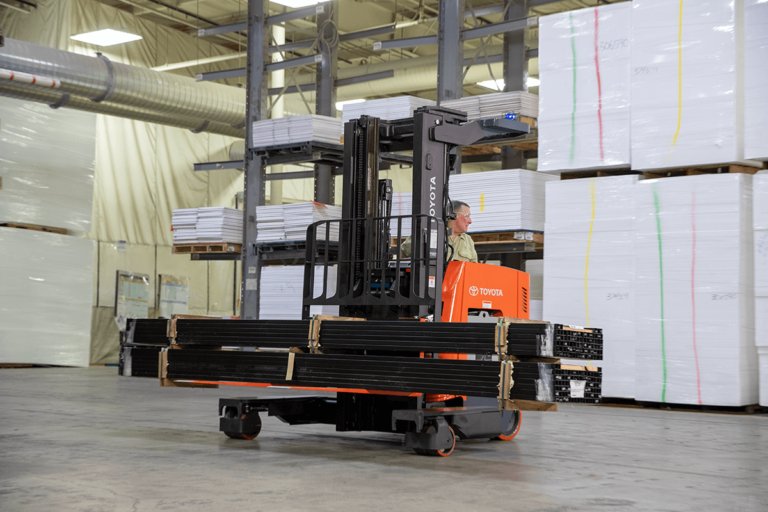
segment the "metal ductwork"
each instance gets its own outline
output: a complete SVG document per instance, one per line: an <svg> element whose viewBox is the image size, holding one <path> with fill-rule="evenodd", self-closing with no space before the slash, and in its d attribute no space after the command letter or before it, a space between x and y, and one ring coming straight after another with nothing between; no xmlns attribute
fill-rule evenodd
<svg viewBox="0 0 768 512"><path fill-rule="evenodd" d="M209 82L198 82L190 78L114 62L104 56L90 57L6 38L4 47L0 47L0 68L61 81L60 88L50 90L0 79L0 94L42 102L61 107L67 107L186 128L195 131L205 131L240 137L244 136L245 110L245 90Z"/></svg>

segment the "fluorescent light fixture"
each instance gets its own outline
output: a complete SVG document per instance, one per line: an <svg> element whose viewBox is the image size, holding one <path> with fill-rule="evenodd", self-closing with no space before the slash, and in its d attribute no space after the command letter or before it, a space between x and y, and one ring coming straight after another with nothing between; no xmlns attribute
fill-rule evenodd
<svg viewBox="0 0 768 512"><path fill-rule="evenodd" d="M104 47L116 45L143 39L142 36L130 33L112 29L103 29L99 30L70 36L70 39L98 46Z"/></svg>
<svg viewBox="0 0 768 512"><path fill-rule="evenodd" d="M344 105L350 104L361 103L367 101L364 99L350 99L352 100L337 101L335 104L336 110L343 110Z"/></svg>
<svg viewBox="0 0 768 512"><path fill-rule="evenodd" d="M504 89L505 83L503 79L491 80L482 81L477 83L477 85L493 90L498 91L503 91ZM540 85L540 79L533 77L526 77L526 86L530 88L531 87L536 87Z"/></svg>
<svg viewBox="0 0 768 512"><path fill-rule="evenodd" d="M326 2L327 0L270 0L274 3L278 4L292 8L299 8Z"/></svg>

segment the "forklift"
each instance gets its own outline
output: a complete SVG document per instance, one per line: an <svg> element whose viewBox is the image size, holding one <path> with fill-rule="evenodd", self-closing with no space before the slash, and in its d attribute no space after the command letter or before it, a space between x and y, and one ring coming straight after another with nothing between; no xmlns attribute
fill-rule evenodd
<svg viewBox="0 0 768 512"><path fill-rule="evenodd" d="M455 218L448 192L448 179L460 164L460 147L504 140L527 134L530 128L513 114L469 122L465 113L440 107L421 107L412 118L391 121L365 116L346 122L344 133L342 218L318 222L308 227L304 281L303 316L309 320L311 305L337 305L340 317L372 321L443 322L492 321L501 317L528 319L528 274L509 268L485 264L451 261L447 222ZM516 437L521 425L520 410L503 408L500 401L453 395L418 393L391 393L372 390L326 388L336 396L297 396L281 398L220 398L220 430L234 439L255 439L261 428L260 411L292 425L315 423L334 424L337 431L379 431L405 434L405 446L422 455L449 457L455 448L457 439L496 439L508 441ZM392 216L392 181L379 179L380 166L392 161L412 163L412 215ZM400 355L427 358L467 359L467 354L428 354L405 350ZM410 237L410 254L403 252L402 241ZM375 356L375 349L356 352Z"/></svg>

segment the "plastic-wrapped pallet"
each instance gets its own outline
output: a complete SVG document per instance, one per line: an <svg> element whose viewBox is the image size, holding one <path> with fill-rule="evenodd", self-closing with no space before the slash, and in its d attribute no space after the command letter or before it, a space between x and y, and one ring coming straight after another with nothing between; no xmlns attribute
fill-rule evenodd
<svg viewBox="0 0 768 512"><path fill-rule="evenodd" d="M549 182L546 188L546 246L544 256L543 319L552 322L602 328L604 335L603 376L603 396L633 399L635 383L634 266L635 253L632 204L633 188L637 182L636 176L622 176Z"/></svg>
<svg viewBox="0 0 768 512"><path fill-rule="evenodd" d="M254 121L252 140L254 147L264 147L307 142L311 141L332 144L339 144L342 132L342 125L341 120L329 116L313 115L306 115L302 116L290 116L282 118Z"/></svg>
<svg viewBox="0 0 768 512"><path fill-rule="evenodd" d="M472 212L472 232L486 232L519 230L542 231L544 227L544 204L545 184L549 181L556 180L556 177L522 169L509 169L497 171L490 171L453 175L449 182L449 193L452 200L460 200L469 204Z"/></svg>
<svg viewBox="0 0 768 512"><path fill-rule="evenodd" d="M539 54L540 68L539 156L538 171L552 171L620 167L628 167L630 162L630 44L628 36L630 31L631 3L617 4L560 13L540 18Z"/></svg>
<svg viewBox="0 0 768 512"><path fill-rule="evenodd" d="M768 160L768 109L768 46L768 3L764 0L745 0L745 42L744 55L745 77L745 157L749 159L761 159Z"/></svg>
<svg viewBox="0 0 768 512"><path fill-rule="evenodd" d="M636 399L645 401L724 406L740 406L758 403L757 361L754 339L754 276L752 248L753 230L752 224L751 175L719 174L641 181L635 186L636 238L636 313L637 322Z"/></svg>
<svg viewBox="0 0 768 512"><path fill-rule="evenodd" d="M28 230L0 228L0 332L0 362L71 366L88 366L90 361L92 296L93 290L93 242L87 239Z"/></svg>
<svg viewBox="0 0 768 512"><path fill-rule="evenodd" d="M768 407L768 171L763 171L753 177L753 210L754 244L755 294L755 342L759 350L760 376L760 404Z"/></svg>
<svg viewBox="0 0 768 512"><path fill-rule="evenodd" d="M91 223L95 150L95 114L63 109L54 111L46 105L0 97L0 222L15 222L58 227L81 233L89 232Z"/></svg>
<svg viewBox="0 0 768 512"><path fill-rule="evenodd" d="M261 281L260 310L260 319L302 319L304 266L293 265L291 266L266 266L262 268ZM311 306L310 314L317 314L338 315L338 306ZM318 266L315 270L315 295L319 296L322 291L323 283L323 268ZM328 277L329 295L335 290L336 276L336 267L332 266L328 271Z"/></svg>
<svg viewBox="0 0 768 512"><path fill-rule="evenodd" d="M708 0L677 2L666 0L633 0L632 7L631 157L633 169L653 169L743 161L743 70L740 64L743 32L743 2L732 2Z"/></svg>

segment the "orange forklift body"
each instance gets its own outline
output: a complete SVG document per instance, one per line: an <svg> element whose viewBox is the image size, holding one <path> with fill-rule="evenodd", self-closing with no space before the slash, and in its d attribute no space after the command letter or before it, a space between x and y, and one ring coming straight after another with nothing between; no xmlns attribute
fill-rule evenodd
<svg viewBox="0 0 768 512"><path fill-rule="evenodd" d="M442 288L443 307L441 320L445 322L466 322L471 314L476 313L520 319L529 319L529 289L530 279L528 273L505 267L478 263L452 261L446 267Z"/></svg>

